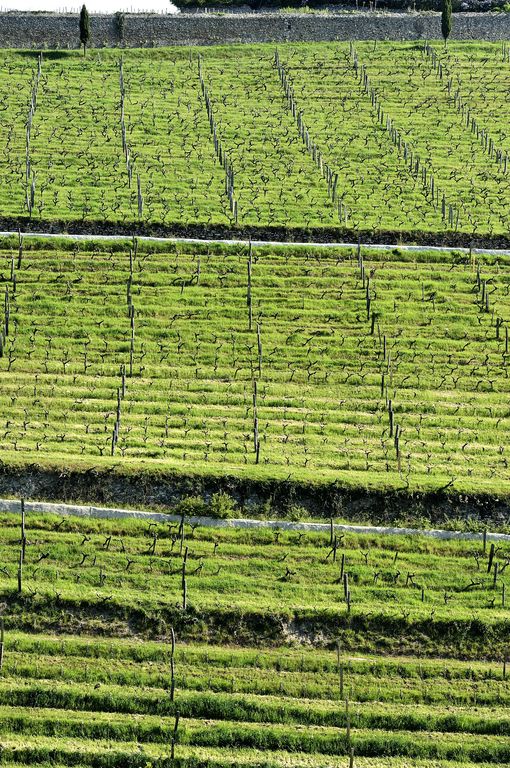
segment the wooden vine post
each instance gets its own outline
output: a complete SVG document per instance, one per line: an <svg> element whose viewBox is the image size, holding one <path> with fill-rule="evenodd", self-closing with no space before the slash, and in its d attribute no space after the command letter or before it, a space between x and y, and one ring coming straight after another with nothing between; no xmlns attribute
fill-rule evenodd
<svg viewBox="0 0 510 768"><path fill-rule="evenodd" d="M188 552L188 548L186 546L184 554L182 568L182 610L186 612L187 606L187 592L186 571L186 567Z"/></svg>
<svg viewBox="0 0 510 768"><path fill-rule="evenodd" d="M247 296L248 318L248 328L251 333L252 330L253 317L252 312L252 265L253 261L252 256L252 245L250 240L247 267Z"/></svg>
<svg viewBox="0 0 510 768"><path fill-rule="evenodd" d="M21 498L21 561L24 563L26 546L27 542L25 528L25 502L24 498Z"/></svg>
<svg viewBox="0 0 510 768"><path fill-rule="evenodd" d="M4 622L3 618L0 618L0 670L1 672L3 666L4 648Z"/></svg>
<svg viewBox="0 0 510 768"><path fill-rule="evenodd" d="M488 562L487 573L490 573L492 568L493 563L495 554L495 547L494 543L492 543L490 548Z"/></svg>
<svg viewBox="0 0 510 768"><path fill-rule="evenodd" d="M339 639L337 642L337 667L339 678L339 689L340 699L344 699L344 670L340 655L341 651L341 643Z"/></svg>
<svg viewBox="0 0 510 768"><path fill-rule="evenodd" d="M260 379L262 373L262 347L261 330L260 323L257 323L257 336L258 358L258 374Z"/></svg>
<svg viewBox="0 0 510 768"><path fill-rule="evenodd" d="M185 525L184 521L185 517L184 512L182 512L181 517L178 533L178 534L180 538L180 553L182 556L183 552L184 544L185 529Z"/></svg>
<svg viewBox="0 0 510 768"><path fill-rule="evenodd" d="M17 575L18 587L18 594L22 593L23 566L23 548L20 548L18 567Z"/></svg>
<svg viewBox="0 0 510 768"><path fill-rule="evenodd" d="M171 742L171 760L174 761L175 757L175 745L177 740L179 721L179 713L177 712L175 716L175 721L174 728L172 733Z"/></svg>
<svg viewBox="0 0 510 768"><path fill-rule="evenodd" d="M253 394L252 398L253 402L253 435L255 458L255 463L259 464L260 452L259 425L257 405L257 394L258 390L257 385L257 380L254 378L252 383L253 387Z"/></svg>
<svg viewBox="0 0 510 768"><path fill-rule="evenodd" d="M351 724L349 706L349 700L347 696L345 700L346 718L346 734L347 744L350 749L351 746Z"/></svg>
<svg viewBox="0 0 510 768"><path fill-rule="evenodd" d="M171 629L171 660L170 658L171 678L170 699L173 703L175 694L175 664L174 660L175 652L175 635L173 627Z"/></svg>

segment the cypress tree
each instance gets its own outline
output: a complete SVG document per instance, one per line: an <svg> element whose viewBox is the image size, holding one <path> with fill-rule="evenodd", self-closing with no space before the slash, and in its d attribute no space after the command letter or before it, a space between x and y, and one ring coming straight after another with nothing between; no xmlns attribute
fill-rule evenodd
<svg viewBox="0 0 510 768"><path fill-rule="evenodd" d="M83 46L84 55L86 55L86 48L88 43L90 39L90 23L89 14L84 3L82 7L80 14L79 26L80 34L80 41Z"/></svg>
<svg viewBox="0 0 510 768"><path fill-rule="evenodd" d="M452 4L451 0L442 0L442 4L441 25L442 35L445 41L445 45L446 47L447 40L450 35L452 27Z"/></svg>

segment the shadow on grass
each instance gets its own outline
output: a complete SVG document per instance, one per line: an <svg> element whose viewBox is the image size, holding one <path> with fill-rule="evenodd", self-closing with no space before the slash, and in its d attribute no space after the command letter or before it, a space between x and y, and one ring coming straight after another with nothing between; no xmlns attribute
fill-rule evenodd
<svg viewBox="0 0 510 768"><path fill-rule="evenodd" d="M58 60L72 57L76 57L77 54L82 55L78 49L68 50L49 50L51 51L32 49L18 50L17 55L28 58L38 59L41 52L43 56L43 60Z"/></svg>

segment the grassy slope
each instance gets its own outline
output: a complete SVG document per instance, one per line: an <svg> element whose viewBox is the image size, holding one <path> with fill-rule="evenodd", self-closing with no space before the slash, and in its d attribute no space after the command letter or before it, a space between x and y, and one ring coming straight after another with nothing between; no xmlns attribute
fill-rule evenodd
<svg viewBox="0 0 510 768"><path fill-rule="evenodd" d="M2 193L0 215L14 219L28 216L27 199L35 176L33 219L44 222L108 222L113 225L154 224L169 227L178 225L231 226L234 222L225 191L225 174L215 155L198 73L197 53L178 48L150 51L96 51L84 59L74 52L47 55L43 62L29 144L30 174L27 182L25 128L37 66L37 58L11 52L1 54L2 150L0 177L9 183L9 194ZM361 230L369 232L444 233L452 229L402 154L394 145L355 72L347 43L281 46L279 51L310 134L328 164L339 176L335 203L329 198L327 182L301 140L273 63L273 45L216 47L201 50L203 75L210 95L221 145L234 167L239 226ZM364 63L385 111L431 172L450 203L461 211L457 231L479 236L508 234L508 177L469 130L443 80L439 80L418 43L368 45L361 43L356 49L360 64ZM499 44L453 43L448 48L448 74L480 124L504 151L509 151L502 118L509 64L501 60ZM131 180L122 146L120 64L123 56L124 114ZM137 175L143 200L141 216L137 198Z"/></svg>
<svg viewBox="0 0 510 768"><path fill-rule="evenodd" d="M351 738L358 768L453 768L509 764L508 685L500 660L507 653L508 609L502 605L509 552L497 551L498 580L476 544L403 538L345 537L334 563L326 536L185 529L188 606L181 609L182 554L176 530L136 522L62 521L30 515L22 594L15 592L20 529L12 515L0 520L0 600L7 630L0 684L0 760L1 764L141 768L149 766L333 767L348 763L345 697L349 697ZM23 467L36 456L41 466L179 471L315 481L413 489L452 484L462 490L506 491L507 412L501 403L507 389L505 338L507 287L505 263L474 264L426 253L406 262L396 253L363 263L369 287L352 255L257 251L253 269L254 330L247 332L246 251L213 249L137 254L130 286L128 249L30 250L26 245L19 267L15 246L0 254L0 275L10 294L10 328L0 365L3 462ZM230 223L227 203L191 61L181 52L160 52L160 69L149 68L146 54L125 53L126 124L136 181L129 186L121 148L117 53L101 53L85 62L71 55L45 61L29 153L36 176L35 214L44 219L103 219L126 224L137 219L136 176L139 172L146 221ZM235 159L241 220L331 226L337 218L322 178L301 145L271 69L271 50L262 48L204 54L204 69L225 144ZM364 94L357 91L344 45L283 51L300 101L330 164L343 165L342 191L353 226L441 229L442 221L377 124ZM414 48L383 47L383 57L362 46L359 52L398 124L417 114L409 139L424 152L434 119L440 138L430 162L453 198L475 201L476 222L467 202L460 225L468 231L505 232L505 180L460 126L451 105ZM24 97L28 103L35 60L6 54L1 88L5 131L3 215L19 216L24 207ZM448 66L471 71L469 96L502 145L507 141L497 108L483 103L484 79L450 47ZM129 359L128 293L135 307L135 353L124 399L115 456L108 457L122 368ZM169 624L178 628L176 703L169 701ZM487 49L492 104L499 104L504 81L493 47ZM253 378L257 379L261 464L253 463ZM386 423L390 398L401 434L399 457ZM446 146L454 140L462 150L463 174L456 158L447 172ZM169 757L175 710L182 714L175 761ZM352 603L348 612L340 579L341 554L348 574ZM362 656L375 650L415 654L414 658ZM282 647L306 640L322 645L324 650ZM258 371L256 324L261 327L262 363ZM336 97L357 123L337 116ZM420 95L438 108L422 110L416 99L424 80ZM490 293L488 312L480 295L482 281ZM468 658L468 662L425 658L432 655ZM256 650L229 645L235 640L258 646ZM341 637L341 658L329 649Z"/></svg>
<svg viewBox="0 0 510 768"><path fill-rule="evenodd" d="M0 252L0 272L10 300L10 327L0 363L0 445L6 465L24 467L28 464L84 469L110 467L120 472L164 472L343 484L350 487L391 488L415 491L449 487L455 491L506 494L509 489L506 452L510 423L503 397L508 390L506 323L509 309L507 265L501 258L480 263L459 254L420 253L404 257L397 251L364 255L361 268L352 249L325 253L306 249L254 249L252 269L252 330L247 305L247 271L249 255L247 247L140 246L130 275L129 241L112 246L67 244L68 251L27 241L19 264L17 245ZM111 456L119 390L121 394L121 418L115 450ZM129 301L133 305L135 331L131 377ZM260 443L259 464L255 452L255 415ZM257 387L257 413L254 408L254 381ZM124 397L122 393L122 370L126 371ZM395 430L400 434L397 454Z"/></svg>
<svg viewBox="0 0 510 768"><path fill-rule="evenodd" d="M343 538L334 563L326 535L276 534L272 531L186 530L188 611L182 612L182 554L176 528L130 521L94 521L30 517L30 546L24 569L24 588L21 596L16 594L19 530L11 514L3 519L1 590L9 607L9 625L29 629L63 627L74 630L81 625L112 634L125 631L130 626L151 637L167 633L172 622L181 634L189 638L232 639L255 643L280 642L288 638L312 638L317 643L332 642L341 626L348 646L365 650L393 648L426 654L441 652L475 658L479 654L497 656L504 652L508 622L508 607L502 606L502 590L507 581L507 552L504 547L495 555L501 572L494 587L494 575L476 543L365 536ZM342 555L350 586L351 607L348 612L341 579Z"/></svg>
<svg viewBox="0 0 510 768"><path fill-rule="evenodd" d="M188 604L185 614L179 607L180 537L166 526L147 526L139 521L63 520L29 514L27 518L27 543L22 597L16 597L14 589L19 530L12 515L1 519L2 600L6 629L3 666L0 675L0 740L3 764L145 768L149 762L155 766L289 766L320 768L345 765L349 748L345 698L349 700L350 740L359 768L450 768L508 764L510 758L509 689L501 658L506 649L507 610L486 607L495 595L485 574L487 559L481 555L479 571L475 562L476 545L413 538L348 537L341 542L354 598L350 618L346 617L337 579L339 563L331 562L327 537L256 531L214 531L186 528ZM321 649L300 641L313 638L306 621L283 636L279 627L296 612L316 622ZM175 702L170 699L170 623L177 627ZM175 712L181 714L175 762L169 758ZM472 593L461 590L473 575L485 583ZM381 648L395 654L402 647L416 656L379 656L373 651ZM471 660L427 658L427 653L469 656ZM251 635L242 632L250 613L258 618ZM412 569L414 586L395 575ZM222 640L221 646L203 643L208 635ZM425 603L421 603L418 584L427 584ZM258 645L252 648L233 644L236 639ZM506 558L504 551L496 553L500 566ZM500 660L491 662L476 660L491 655ZM286 567L290 573L285 579L277 576ZM363 616L363 631L353 631ZM194 634L199 641L183 642ZM144 612L145 628L138 622Z"/></svg>

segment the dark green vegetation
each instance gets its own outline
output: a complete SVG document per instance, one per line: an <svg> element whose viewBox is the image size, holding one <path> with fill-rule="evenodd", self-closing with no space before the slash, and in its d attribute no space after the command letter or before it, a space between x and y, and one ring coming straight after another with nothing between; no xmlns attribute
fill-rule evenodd
<svg viewBox="0 0 510 768"><path fill-rule="evenodd" d="M27 515L25 556L19 585L20 520L12 515L2 516L0 593L6 628L0 687L1 765L156 766L347 766L352 746L358 768L453 768L510 763L509 686L503 661L507 649L508 609L502 607L502 587L507 581L508 546L483 553L480 544L397 537L345 536L333 554L329 536L265 531L222 531L129 521L100 521ZM170 626L177 628L174 700L172 696ZM180 715L174 762L170 757L176 712ZM350 609L345 598L341 569L347 577ZM454 656L468 661L427 658L431 654ZM394 657L373 655L390 649ZM322 647L306 648L309 641Z"/></svg>
<svg viewBox="0 0 510 768"><path fill-rule="evenodd" d="M80 14L79 23L80 41L83 46L84 56L86 53L86 49L91 37L90 22L89 14L87 10L85 5L83 5Z"/></svg>
<svg viewBox="0 0 510 768"><path fill-rule="evenodd" d="M443 0L442 8L441 23L442 34L445 41L445 45L451 33L452 25L452 4L451 0Z"/></svg>
<svg viewBox="0 0 510 768"><path fill-rule="evenodd" d="M507 241L509 228L510 148L504 108L510 64L498 44L464 43L430 49L420 43L282 45L278 50L280 73L275 65L275 48L269 45L145 51L94 51L87 59L75 53L46 54L42 60L19 53L3 53L0 60L1 140L0 173L2 226L67 227L85 230L183 232L250 232L293 238L361 236L374 239L401 235L427 242ZM230 193L224 166L232 170Z"/></svg>
<svg viewBox="0 0 510 768"><path fill-rule="evenodd" d="M271 482L275 480L411 491L426 490L507 494L509 486L507 450L510 426L507 404L509 280L505 259L479 259L456 253L337 250L200 246L129 242L48 244L27 240L0 251L0 270L5 292L3 325L7 330L0 357L0 451L5 467L88 470L109 468L123 474L226 476Z"/></svg>

